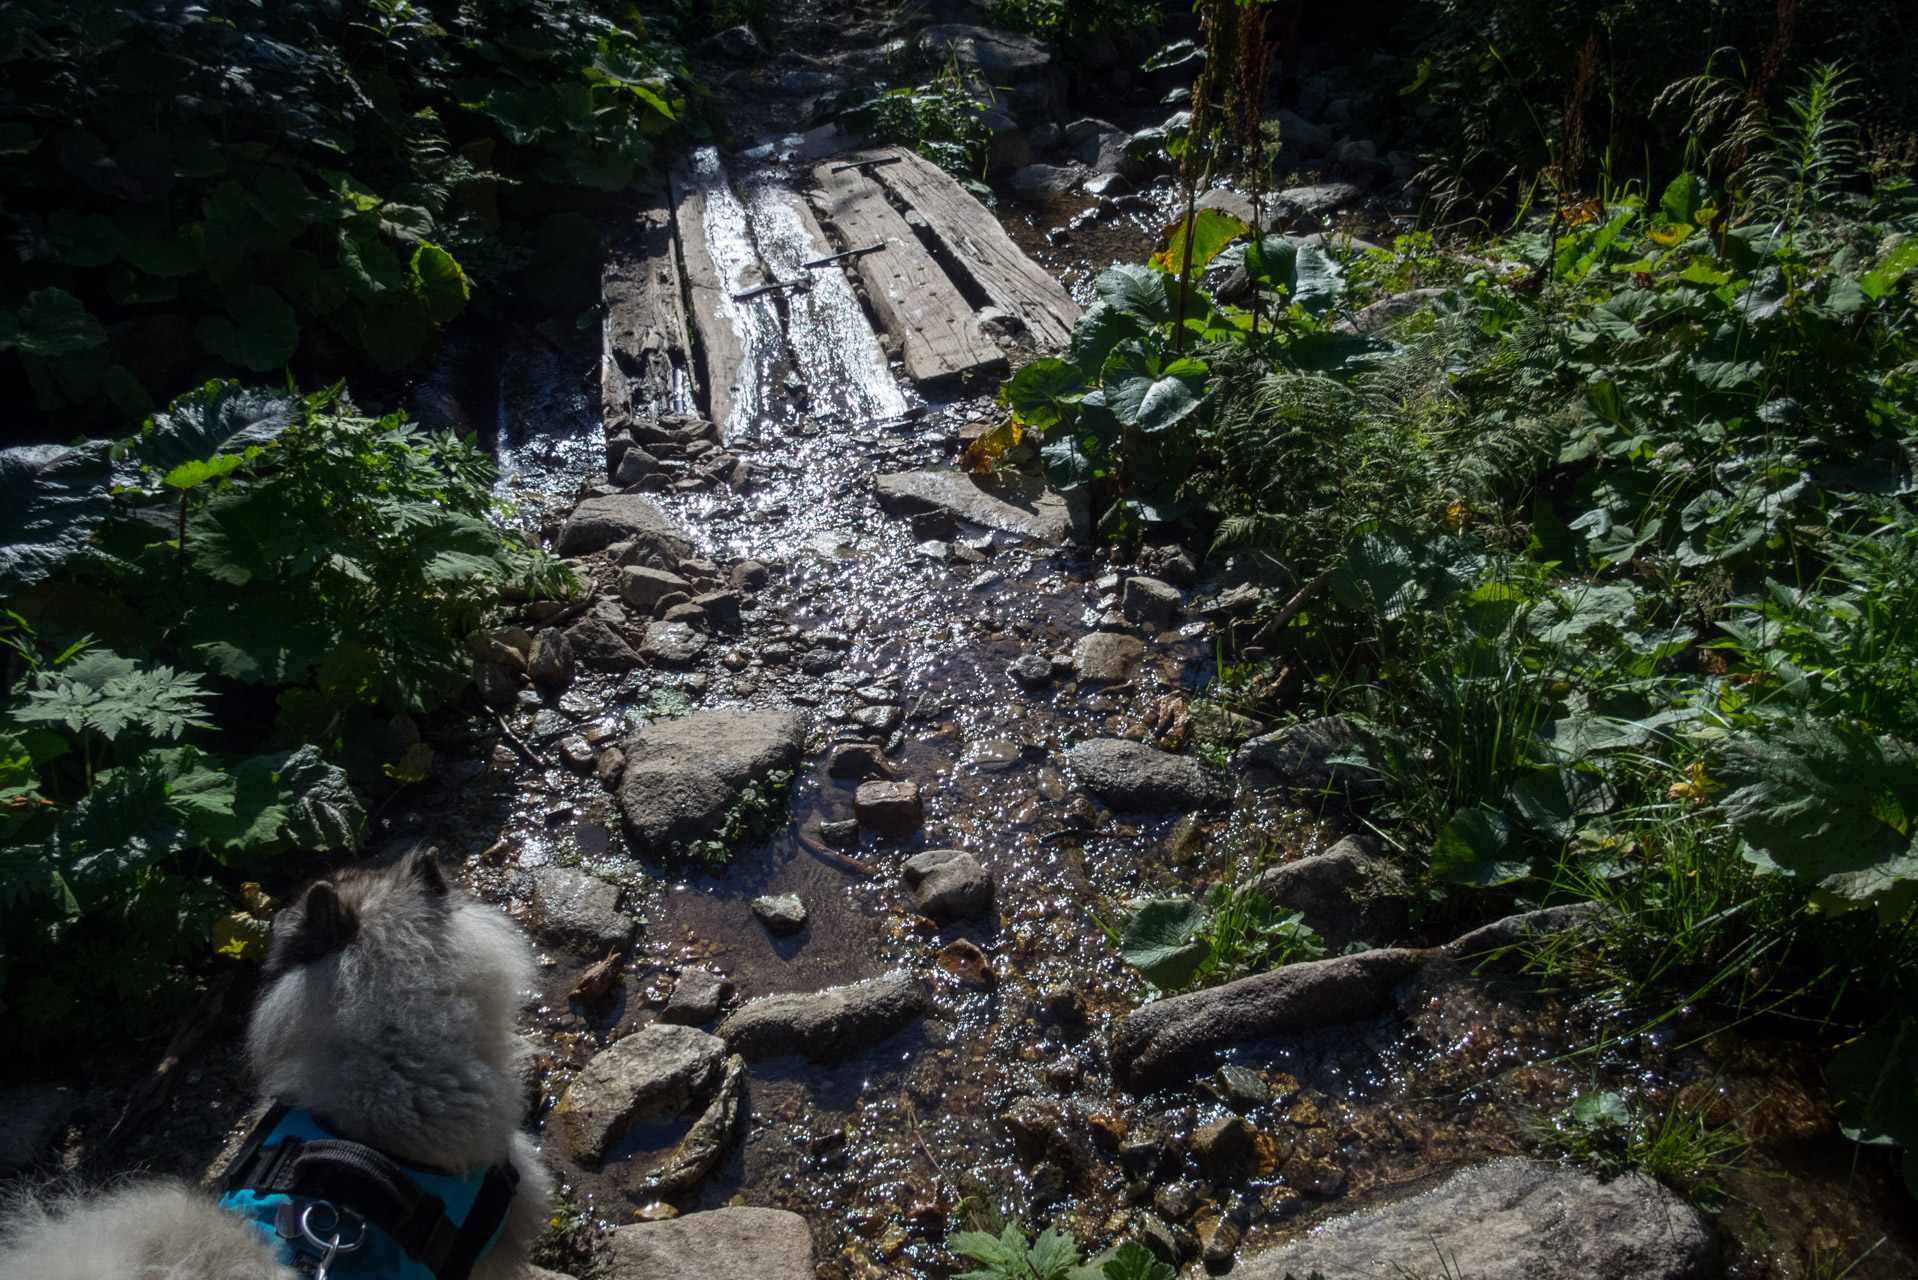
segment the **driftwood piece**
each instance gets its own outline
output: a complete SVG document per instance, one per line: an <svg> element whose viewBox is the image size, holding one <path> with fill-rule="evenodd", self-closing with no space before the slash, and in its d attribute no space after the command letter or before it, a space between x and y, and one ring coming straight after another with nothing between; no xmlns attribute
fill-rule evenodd
<svg viewBox="0 0 1918 1280"><path fill-rule="evenodd" d="M706 222L708 205L714 185L725 182L724 174L700 174L681 168L670 174L675 210L675 225L691 313L691 323L700 358L698 362L707 416L725 433L736 403L743 397L745 345L734 324L729 282L723 279L709 251Z"/></svg>
<svg viewBox="0 0 1918 1280"><path fill-rule="evenodd" d="M814 201L823 219L834 227L845 244L860 245L883 243L884 247L858 257L855 265L879 320L901 341L906 375L923 388L955 383L971 376L998 375L1008 368L1004 355L982 330L973 309L882 191L863 170L834 171L836 166L822 164L813 171L817 187Z"/></svg>
<svg viewBox="0 0 1918 1280"><path fill-rule="evenodd" d="M672 210L662 195L644 198L628 217L610 219L602 280L602 298L605 305L600 383L602 415L610 433L637 417L650 417L682 407L675 402L675 386L689 371L689 340L677 254L674 244Z"/></svg>
<svg viewBox="0 0 1918 1280"><path fill-rule="evenodd" d="M873 171L874 178L926 219L934 239L995 305L1023 320L1030 331L1046 345L1062 348L1070 339L1072 325L1083 313L1062 285L1017 246L994 215L947 173L915 153L901 148L883 153L899 162Z"/></svg>

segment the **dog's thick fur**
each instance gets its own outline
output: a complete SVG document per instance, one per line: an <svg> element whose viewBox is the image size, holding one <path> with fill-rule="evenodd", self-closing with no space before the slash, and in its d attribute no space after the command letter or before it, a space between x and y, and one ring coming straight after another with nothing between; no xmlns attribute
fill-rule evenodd
<svg viewBox="0 0 1918 1280"><path fill-rule="evenodd" d="M263 989L248 1031L250 1058L264 1097L307 1109L339 1136L363 1142L400 1159L454 1171L510 1157L521 1176L502 1237L475 1269L474 1280L503 1280L523 1273L526 1248L547 1219L551 1182L530 1140L519 1129L524 1103L515 1012L534 975L530 946L509 919L448 887L431 854L416 854L385 870L349 870L312 886L297 905L276 916ZM0 1226L0 1280L296 1280L237 1218L219 1209L210 1196L175 1182L145 1180L102 1195L20 1203Z"/></svg>

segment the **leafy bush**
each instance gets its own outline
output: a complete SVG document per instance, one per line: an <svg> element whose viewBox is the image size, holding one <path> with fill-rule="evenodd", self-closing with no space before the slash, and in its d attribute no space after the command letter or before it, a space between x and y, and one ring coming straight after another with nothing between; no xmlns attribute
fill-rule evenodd
<svg viewBox="0 0 1918 1280"><path fill-rule="evenodd" d="M1221 881L1209 886L1202 903L1183 898L1148 899L1135 903L1123 928L1112 937L1124 958L1153 986L1167 992L1217 984L1291 962L1321 959L1327 953L1319 938L1303 923L1302 912L1277 912L1262 894L1248 886L1234 886Z"/></svg>
<svg viewBox="0 0 1918 1280"><path fill-rule="evenodd" d="M1017 1224L1009 1224L996 1236L983 1231L959 1232L951 1238L950 1249L981 1264L978 1268L961 1274L957 1280L1173 1280L1177 1269L1156 1259L1139 1241L1127 1241L1085 1265L1078 1265L1079 1249L1072 1235L1048 1228L1030 1242Z"/></svg>
<svg viewBox="0 0 1918 1280"><path fill-rule="evenodd" d="M1729 1128L1716 1128L1674 1103L1660 1116L1614 1092L1590 1090L1580 1093L1568 1107L1537 1128L1543 1144L1557 1148L1569 1159L1608 1175L1632 1167L1670 1183L1710 1213L1722 1212L1727 1199L1719 1178L1734 1165L1745 1143Z"/></svg>
<svg viewBox="0 0 1918 1280"><path fill-rule="evenodd" d="M9 499L0 554L0 590L6 591L9 694L0 715L1 998L23 1040L107 1025L117 1003L150 991L176 959L205 951L209 926L243 876L294 850L332 852L356 845L364 815L346 768L376 769L399 751L385 725L393 715L427 710L464 685L469 660L462 642L508 584L552 590L563 572L497 526L488 462L458 439L425 436L399 417L359 418L333 391L298 400L212 383L151 418L138 434L118 442L8 450L0 458Z"/></svg>
<svg viewBox="0 0 1918 1280"><path fill-rule="evenodd" d="M596 295L573 296L567 275L590 263L596 232L573 208L592 193L618 191L648 173L657 144L706 127L666 22L626 8L616 21L585 0L486 0L431 13L413 4L345 5L23 0L0 17L10 90L0 109L0 186L14 247L0 262L0 350L11 349L41 411L83 406L97 423L136 413L212 371L275 371L292 362L306 378L331 377L365 362L390 371L411 363L479 291L521 287L541 305L589 306Z"/></svg>
<svg viewBox="0 0 1918 1280"><path fill-rule="evenodd" d="M815 108L815 122L837 122L844 131L863 134L875 142L900 143L919 152L958 178L977 185L977 193L989 201L992 193L977 181L983 174L992 132L980 117L985 105L974 99L956 62L948 65L941 74L915 88L882 89L858 85L821 100Z"/></svg>
<svg viewBox="0 0 1918 1280"><path fill-rule="evenodd" d="M1114 33L1147 24L1157 24L1161 19L1160 6L1150 0L1000 0L989 13L991 25L1024 32L1059 42L1070 56L1072 43L1099 32Z"/></svg>

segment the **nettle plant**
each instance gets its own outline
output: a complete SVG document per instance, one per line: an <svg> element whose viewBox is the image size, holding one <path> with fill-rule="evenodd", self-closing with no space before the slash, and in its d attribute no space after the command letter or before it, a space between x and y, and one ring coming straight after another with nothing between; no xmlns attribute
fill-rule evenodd
<svg viewBox="0 0 1918 1280"><path fill-rule="evenodd" d="M176 402L128 439L0 451L0 593L4 593L8 691L0 710L0 903L5 906L0 997L30 1038L102 1025L117 1014L113 1000L148 992L176 960L207 948L208 927L245 876L290 853L351 849L364 819L347 770L378 776L401 750L388 726L394 716L429 711L465 685L469 661L463 642L509 584L538 592L563 589L566 571L500 526L489 462L466 442L423 433L400 417L362 418L333 391L301 399L214 383Z"/></svg>

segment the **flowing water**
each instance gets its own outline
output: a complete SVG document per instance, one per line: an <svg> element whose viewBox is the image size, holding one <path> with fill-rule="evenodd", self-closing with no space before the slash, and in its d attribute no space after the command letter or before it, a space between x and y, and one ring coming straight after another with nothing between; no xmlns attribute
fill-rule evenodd
<svg viewBox="0 0 1918 1280"><path fill-rule="evenodd" d="M790 1207L812 1223L826 1279L955 1269L946 1234L991 1211L1058 1226L1094 1248L1127 1236L1159 1185L1188 1181L1199 1196L1198 1230L1234 1203L1249 1221L1247 1248L1489 1157L1531 1150L1536 1122L1596 1083L1709 1104L1763 1141L1728 1180L1732 1275L1809 1276L1810 1241L1822 1230L1851 1257L1885 1233L1899 1203L1879 1164L1852 1166L1799 1047L1712 1037L1683 1020L1634 1036L1644 1011L1604 1005L1510 973L1430 966L1387 1015L1237 1052L1276 1087L1274 1102L1247 1115L1262 1135L1244 1177L1213 1187L1184 1152L1189 1134L1227 1109L1190 1090L1133 1098L1110 1084L1102 1029L1144 996L1098 924L1141 893L1196 893L1208 881L1315 852L1339 833L1316 815L1247 796L1231 815L1095 815L1060 761L1069 742L1098 734L1142 737L1165 697L1198 698L1218 670L1205 623L1152 635L1139 677L1121 686L1020 691L1005 668L1022 651L1062 652L1096 623L1109 564L1093 555L968 527L977 563L934 560L870 496L873 473L946 464L957 427L991 413L987 401L924 402L898 383L841 270L803 271L833 246L808 242L788 176L773 166L728 176L710 151L696 162L710 193L707 238L735 289L808 275L812 287L735 303L753 376L727 432L728 449L758 465L770 483L745 498L721 489L659 497L713 562L746 557L773 567L774 577L697 669L582 677L562 696L508 713L510 727L538 750L591 727L611 734L678 699L697 707L801 708L815 725L782 828L717 871L630 861L609 795L565 768L519 769L415 806L388 834L471 855L472 885L523 917L530 870L575 863L621 883L646 925L615 1004L597 1016L568 1005L564 995L592 957L546 954L538 1019L543 1112L598 1047L654 1017L682 967L724 971L743 997L822 988L903 969L927 975L936 993L932 1016L864 1054L825 1067L785 1058L751 1067L751 1121L735 1155L705 1187L665 1208L627 1190L626 1179L675 1143L686 1121L642 1127L599 1170L561 1166L582 1212L602 1224L732 1203ZM598 351L537 346L511 352L500 370L500 482L529 524L552 524L603 472L602 434L587 385ZM872 704L909 712L888 743L894 765L922 788L927 824L909 838L862 837L858 870L819 843L818 824L852 817L852 785L825 776L824 748L856 710ZM946 845L972 850L998 879L995 925L939 927L912 912L897 869L915 850ZM821 677L765 660L765 651L803 632L842 635L845 665ZM811 913L803 934L775 939L749 912L761 893L798 893ZM996 990L978 990L932 962L956 938L983 948L997 974ZM1913 1256L1908 1236L1881 1246L1854 1275L1898 1275ZM1062 1138L1022 1151L1007 1112L1036 1116ZM1082 1025L1047 1015L1045 992L1077 991L1090 1015ZM1150 1142L1162 1153L1151 1180L1135 1180L1117 1151ZM1016 229L1046 215L1012 210Z"/></svg>

